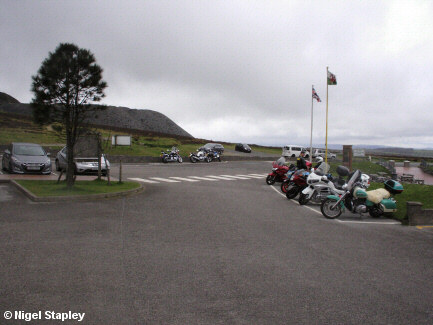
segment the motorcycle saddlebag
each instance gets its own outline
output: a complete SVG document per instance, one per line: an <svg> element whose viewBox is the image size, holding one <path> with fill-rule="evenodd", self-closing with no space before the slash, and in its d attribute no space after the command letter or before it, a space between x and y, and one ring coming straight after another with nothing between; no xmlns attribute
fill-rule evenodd
<svg viewBox="0 0 433 325"><path fill-rule="evenodd" d="M397 181L391 179L384 182L384 186L386 190L387 190L392 194L399 194L403 192L403 186Z"/></svg>

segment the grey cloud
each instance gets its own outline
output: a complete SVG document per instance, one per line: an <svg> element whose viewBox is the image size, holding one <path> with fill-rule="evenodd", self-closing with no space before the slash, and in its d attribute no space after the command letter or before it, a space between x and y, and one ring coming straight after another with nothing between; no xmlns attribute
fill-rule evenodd
<svg viewBox="0 0 433 325"><path fill-rule="evenodd" d="M154 109L167 115L196 137L280 145L286 143L309 143L311 98L311 84L315 86L323 102L315 104L314 139L323 144L325 131L326 65L337 77L338 85L329 88L329 142L336 143L400 144L402 133L408 146L423 144L433 147L429 129L433 118L428 106L432 102L431 81L433 40L418 34L432 35L433 27L426 18L433 13L432 5L422 1L393 2L381 1L346 2L321 1L126 1L121 4L116 1L3 1L0 34L7 45L0 49L1 62L9 62L2 68L1 89L22 101L31 100L30 82L42 61L60 42L72 42L93 52L104 71L104 78L109 85L105 102L114 105Z"/></svg>

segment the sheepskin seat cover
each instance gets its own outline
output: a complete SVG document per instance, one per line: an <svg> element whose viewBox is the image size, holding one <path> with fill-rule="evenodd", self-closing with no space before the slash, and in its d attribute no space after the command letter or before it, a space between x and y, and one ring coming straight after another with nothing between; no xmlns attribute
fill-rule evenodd
<svg viewBox="0 0 433 325"><path fill-rule="evenodd" d="M385 189L384 188L380 188L380 189L373 190L371 191L367 191L367 199L376 204L380 203L382 200L390 197L390 193Z"/></svg>

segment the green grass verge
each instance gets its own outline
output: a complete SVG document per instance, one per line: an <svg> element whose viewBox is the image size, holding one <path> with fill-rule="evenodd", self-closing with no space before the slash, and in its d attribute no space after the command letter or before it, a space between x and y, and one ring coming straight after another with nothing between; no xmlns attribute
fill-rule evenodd
<svg viewBox="0 0 433 325"><path fill-rule="evenodd" d="M429 208L433 208L433 202L431 199L433 196L433 186L428 185L410 184L402 183L404 189L402 193L393 196L397 202L397 212L393 213L393 218L397 219L406 223L407 219L406 201L413 201L422 203L422 208L425 209ZM368 190L373 190L379 188L383 188L383 183L372 182Z"/></svg>
<svg viewBox="0 0 433 325"><path fill-rule="evenodd" d="M131 146L108 146L104 151L109 155L145 156L159 157L162 151L166 151L175 146L179 148L181 156L188 156L190 152L195 152L198 148L207 142L192 140L184 140L166 137L145 137L141 136L132 138Z"/></svg>
<svg viewBox="0 0 433 325"><path fill-rule="evenodd" d="M80 181L76 181L73 187L69 190L66 186L66 182L62 181L58 184L56 180L17 180L15 181L35 195L40 197L59 196L72 196L81 195L83 196L95 194L103 194L120 192L138 188L141 184L134 182L124 182L120 183L112 181L110 186L105 180Z"/></svg>
<svg viewBox="0 0 433 325"><path fill-rule="evenodd" d="M352 163L352 170L354 171L358 169L367 174L376 174L379 172L384 172L388 174L389 174L389 171L384 167L380 165L373 162L371 162L367 160L353 160ZM337 175L336 170L339 165L343 165L344 164L340 161L333 161L329 162L328 160L328 162L330 166L330 171L333 175ZM313 166L315 165L313 162Z"/></svg>

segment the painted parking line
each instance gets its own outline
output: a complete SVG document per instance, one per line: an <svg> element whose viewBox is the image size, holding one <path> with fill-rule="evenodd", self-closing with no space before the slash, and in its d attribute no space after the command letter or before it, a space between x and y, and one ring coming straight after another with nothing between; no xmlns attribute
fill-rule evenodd
<svg viewBox="0 0 433 325"><path fill-rule="evenodd" d="M251 178L249 178L240 176L224 175L221 175L219 176L226 177L236 179L246 180Z"/></svg>
<svg viewBox="0 0 433 325"><path fill-rule="evenodd" d="M163 182L172 183L177 183L181 181L169 179L156 177L151 177L150 179Z"/></svg>
<svg viewBox="0 0 433 325"><path fill-rule="evenodd" d="M230 178L221 176L217 176L209 175L207 176L205 177L207 177L224 180L235 180L234 178Z"/></svg>
<svg viewBox="0 0 433 325"><path fill-rule="evenodd" d="M130 180L139 181L137 182L152 183L158 183L160 182L145 179L141 178L127 178Z"/></svg>
<svg viewBox="0 0 433 325"><path fill-rule="evenodd" d="M417 229L432 228L433 228L433 226L416 226Z"/></svg>
<svg viewBox="0 0 433 325"><path fill-rule="evenodd" d="M197 176L188 176L189 178L193 178L198 180L211 181L220 181L217 179L209 178Z"/></svg>
<svg viewBox="0 0 433 325"><path fill-rule="evenodd" d="M254 179L263 179L263 176L253 175L252 174L246 175L242 174L239 174L235 176L246 177Z"/></svg>
<svg viewBox="0 0 433 325"><path fill-rule="evenodd" d="M388 225L401 225L401 223L397 221L366 221L358 220L360 221L352 220L341 220L337 218L335 219L331 219L333 220L340 223L346 223L363 224L367 224ZM301 206L305 208L306 208L316 213L317 214L322 215L321 211L319 211L309 206L305 205ZM270 186L272 189L285 198L287 198L285 194L284 194L278 190L273 186ZM291 201L299 205L300 205L298 201L297 201L293 199Z"/></svg>
<svg viewBox="0 0 433 325"><path fill-rule="evenodd" d="M168 178L177 180L181 181L194 182L199 182L199 180L187 178L179 177L170 177Z"/></svg>

